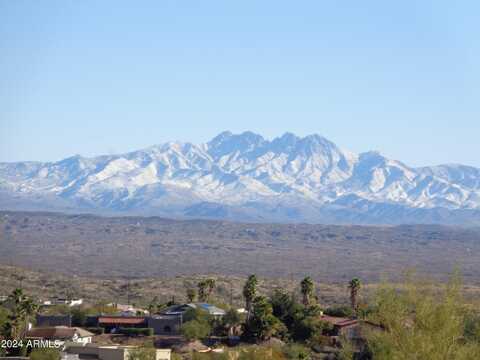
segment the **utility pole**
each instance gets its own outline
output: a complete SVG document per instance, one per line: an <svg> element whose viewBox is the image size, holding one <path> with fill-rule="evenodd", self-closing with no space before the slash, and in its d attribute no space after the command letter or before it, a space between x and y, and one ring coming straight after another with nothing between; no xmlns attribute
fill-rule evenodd
<svg viewBox="0 0 480 360"><path fill-rule="evenodd" d="M130 279L131 278L127 277L127 305L130 305Z"/></svg>

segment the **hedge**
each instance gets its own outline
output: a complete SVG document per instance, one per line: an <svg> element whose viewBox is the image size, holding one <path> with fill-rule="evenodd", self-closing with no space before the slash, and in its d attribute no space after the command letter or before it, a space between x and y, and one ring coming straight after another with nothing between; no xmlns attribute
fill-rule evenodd
<svg viewBox="0 0 480 360"><path fill-rule="evenodd" d="M117 332L117 333L127 335L137 336L138 335L152 336L154 333L154 329L152 328L119 328Z"/></svg>
<svg viewBox="0 0 480 360"><path fill-rule="evenodd" d="M86 330L97 335L100 335L105 333L105 329L101 327L87 327Z"/></svg>

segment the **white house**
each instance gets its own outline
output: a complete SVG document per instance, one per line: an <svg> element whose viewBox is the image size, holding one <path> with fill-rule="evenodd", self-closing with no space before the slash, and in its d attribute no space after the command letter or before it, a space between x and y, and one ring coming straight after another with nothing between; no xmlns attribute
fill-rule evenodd
<svg viewBox="0 0 480 360"><path fill-rule="evenodd" d="M83 299L79 298L80 299L74 299L56 298L58 299L48 300L44 301L41 305L45 306L66 305L70 307L79 306L83 304Z"/></svg>

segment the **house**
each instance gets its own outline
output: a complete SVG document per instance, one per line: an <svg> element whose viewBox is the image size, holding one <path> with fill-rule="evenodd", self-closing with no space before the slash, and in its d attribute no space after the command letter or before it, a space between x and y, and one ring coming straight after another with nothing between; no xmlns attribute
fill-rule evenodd
<svg viewBox="0 0 480 360"><path fill-rule="evenodd" d="M383 327L368 321L348 318L327 316L321 316L321 320L333 325L333 329L330 335L334 338L335 342L341 343L341 339L347 339L357 350L361 350L366 345L366 337L369 332L376 331L384 331Z"/></svg>
<svg viewBox="0 0 480 360"><path fill-rule="evenodd" d="M320 318L321 320L330 324L333 326L333 330L332 335L335 336L345 336L353 328L357 327L359 323L357 319L353 319L344 317L335 317L326 315L322 315Z"/></svg>
<svg viewBox="0 0 480 360"><path fill-rule="evenodd" d="M155 315L147 318L147 322L148 328L153 328L155 335L176 335L180 334L180 330L182 323L182 315Z"/></svg>
<svg viewBox="0 0 480 360"><path fill-rule="evenodd" d="M71 355L77 355L78 359L99 360L128 360L129 354L138 347L132 346L123 346L117 345L109 346L105 346L94 344L89 344L84 346L78 345L68 345L65 350L66 354ZM155 360L171 360L171 349L155 349Z"/></svg>
<svg viewBox="0 0 480 360"><path fill-rule="evenodd" d="M26 338L34 340L36 339L43 340L56 341L61 343L59 344L72 343L76 343L87 344L92 342L93 334L83 329L75 327L55 326L53 327L42 327L34 328L28 331L26 335Z"/></svg>
<svg viewBox="0 0 480 360"><path fill-rule="evenodd" d="M166 309L161 312L162 315L182 315L190 309L200 309L206 311L210 315L217 317L222 317L227 313L222 309L210 304L206 303L188 303L190 304L174 305Z"/></svg>
<svg viewBox="0 0 480 360"><path fill-rule="evenodd" d="M56 298L51 300L47 300L42 303L42 306L48 306L65 305L70 307L79 306L83 304L83 299L72 299L60 298Z"/></svg>
<svg viewBox="0 0 480 360"><path fill-rule="evenodd" d="M137 308L132 306L133 305L127 305L115 303L111 303L106 305L112 307L117 310L120 316L131 316L148 315L150 311L141 308Z"/></svg>
<svg viewBox="0 0 480 360"><path fill-rule="evenodd" d="M100 316L96 318L96 323L92 326L104 327L106 333L114 332L120 328L147 328L147 321L145 317L129 316Z"/></svg>
<svg viewBox="0 0 480 360"><path fill-rule="evenodd" d="M71 327L72 325L72 319L71 315L45 315L37 314L36 319L36 326L39 327L51 327L60 326Z"/></svg>

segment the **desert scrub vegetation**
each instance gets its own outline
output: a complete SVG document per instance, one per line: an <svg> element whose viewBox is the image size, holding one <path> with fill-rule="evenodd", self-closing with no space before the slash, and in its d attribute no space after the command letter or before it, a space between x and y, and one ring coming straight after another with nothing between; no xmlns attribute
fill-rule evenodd
<svg viewBox="0 0 480 360"><path fill-rule="evenodd" d="M480 359L480 316L468 308L462 298L461 287L461 279L458 274L454 274L446 285L440 287L436 285L415 279L414 275L407 275L402 288L385 283L379 289L373 302L371 311L367 316L368 320L382 326L385 331L373 331L367 334L367 344L364 358L379 360L423 359L436 360L467 360Z"/></svg>

